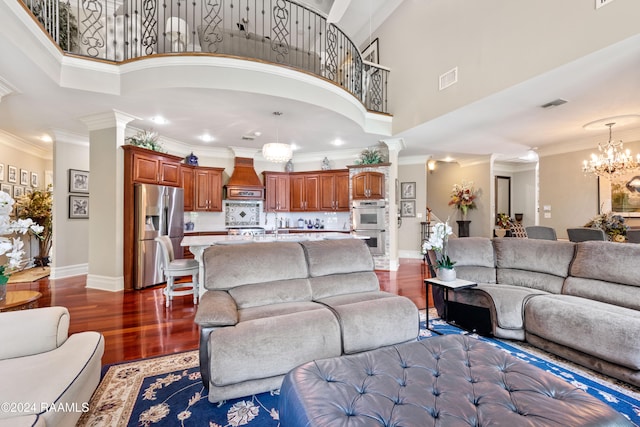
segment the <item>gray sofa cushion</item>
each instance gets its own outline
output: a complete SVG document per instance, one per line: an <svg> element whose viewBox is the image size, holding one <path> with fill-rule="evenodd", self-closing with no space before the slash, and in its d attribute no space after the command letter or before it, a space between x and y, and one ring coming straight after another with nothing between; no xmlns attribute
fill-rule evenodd
<svg viewBox="0 0 640 427"><path fill-rule="evenodd" d="M374 271L374 261L369 249L365 242L359 239L344 239L340 240L304 241L300 243L304 249L308 260L310 277L314 277L338 274L368 271Z"/></svg>
<svg viewBox="0 0 640 427"><path fill-rule="evenodd" d="M233 288L228 291L240 309L249 307L299 301L311 301L311 288L308 279L292 279L290 280L285 280L240 286Z"/></svg>
<svg viewBox="0 0 640 427"><path fill-rule="evenodd" d="M522 286L554 293L560 293L565 279L568 275L575 249L575 243L564 241L552 241L533 239L517 239L495 239L494 244L496 251L497 279L498 283Z"/></svg>
<svg viewBox="0 0 640 427"><path fill-rule="evenodd" d="M379 291L379 281L374 271L367 272L347 273L310 278L309 280L312 291L312 296L313 300L320 300L327 297L338 295L375 291Z"/></svg>
<svg viewBox="0 0 640 427"><path fill-rule="evenodd" d="M333 313L327 309L317 309L277 316L272 316L240 322L235 326L217 329L212 332L209 341L209 348L211 372L211 382L217 387L257 379L283 375L298 365L316 359L341 355L340 327Z"/></svg>
<svg viewBox="0 0 640 427"><path fill-rule="evenodd" d="M203 327L213 327L234 325L239 321L237 304L230 295L225 291L207 291L202 295L194 321L199 325Z"/></svg>
<svg viewBox="0 0 640 427"><path fill-rule="evenodd" d="M203 255L205 288L209 290L226 290L243 285L293 279L303 279L308 277L307 265L302 247L296 242L285 242L269 243L265 242L236 245L215 245L206 249Z"/></svg>
<svg viewBox="0 0 640 427"><path fill-rule="evenodd" d="M528 300L525 307L525 323L528 334L533 334L552 342L569 347L604 360L636 370L640 370L640 341L637 336L640 329L640 312L579 297L564 295L541 295Z"/></svg>
<svg viewBox="0 0 640 427"><path fill-rule="evenodd" d="M451 259L456 262L455 266L457 278L473 281L480 283L496 283L496 274L493 245L491 239L480 237L471 237L467 238L452 238L448 240L448 254Z"/></svg>
<svg viewBox="0 0 640 427"><path fill-rule="evenodd" d="M238 311L239 322L243 322L263 318L295 313L312 310L323 309L327 309L324 305L313 302L291 302L285 303L275 304L245 308Z"/></svg>
<svg viewBox="0 0 640 427"><path fill-rule="evenodd" d="M640 275L637 268L632 268L637 266L640 259L640 245L636 244L622 244L613 242L601 241L586 241L577 244L575 259L571 268L571 276L605 281L635 286L640 288Z"/></svg>

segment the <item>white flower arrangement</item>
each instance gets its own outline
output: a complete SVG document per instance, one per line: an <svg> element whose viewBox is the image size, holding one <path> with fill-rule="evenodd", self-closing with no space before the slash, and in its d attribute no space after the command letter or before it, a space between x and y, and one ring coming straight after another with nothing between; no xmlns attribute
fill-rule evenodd
<svg viewBox="0 0 640 427"><path fill-rule="evenodd" d="M436 255L437 268L453 269L455 262L450 260L447 251L448 236L454 233L447 220L445 223L437 223L435 224L428 240L423 243L422 250L423 254L430 250L434 251Z"/></svg>
<svg viewBox="0 0 640 427"><path fill-rule="evenodd" d="M13 198L4 192L0 192L0 255L6 255L8 261L7 265L0 265L0 285L7 284L9 273L19 267L24 253L22 239L15 237L5 237L15 233L25 234L30 231L37 235L43 231L43 227L37 224L30 218L15 220L11 220L10 217L15 202Z"/></svg>

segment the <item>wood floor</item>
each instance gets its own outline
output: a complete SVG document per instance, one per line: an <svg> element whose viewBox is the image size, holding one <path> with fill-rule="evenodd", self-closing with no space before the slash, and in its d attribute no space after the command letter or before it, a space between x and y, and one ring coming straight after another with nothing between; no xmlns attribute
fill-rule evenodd
<svg viewBox="0 0 640 427"><path fill-rule="evenodd" d="M68 308L71 316L70 333L90 330L99 331L104 335L106 347L102 362L106 364L197 349L198 345L198 327L193 321L196 311L192 300L189 296L175 297L170 307L166 308L161 286L136 291L122 292L111 292L95 290L85 288L86 276L77 276L72 278L52 280L46 278L34 282L8 285L8 290L37 290L44 295L39 301L39 307L54 306L63 306ZM377 271L382 290L409 297L420 309L425 308L424 272L421 260L411 259L402 259L399 270L395 272Z"/></svg>

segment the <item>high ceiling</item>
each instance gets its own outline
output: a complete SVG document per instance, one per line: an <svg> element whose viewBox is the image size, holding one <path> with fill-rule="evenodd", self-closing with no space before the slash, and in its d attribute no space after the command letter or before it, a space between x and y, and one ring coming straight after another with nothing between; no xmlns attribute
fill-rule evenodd
<svg viewBox="0 0 640 427"><path fill-rule="evenodd" d="M276 129L280 141L294 142L299 148L295 155L321 153L338 149L332 144L337 138L344 143L338 148L358 150L389 136L364 133L357 124L337 113L309 104L273 96L223 90L178 88L136 92L123 96L119 96L61 88L30 59L21 43L14 41L6 26L0 32L0 57L7 59L0 62L0 95L3 87L12 92L0 100L0 129L30 143L50 149L39 137L54 129L86 136L87 130L80 118L88 114L117 109L141 118L129 124L137 128L154 128L163 136L194 146L218 147L239 146L258 148L276 138ZM420 125L392 137L402 137L406 145L400 156L433 156L438 159L449 157L460 160L496 153L504 153L506 157L518 157L531 147L541 151L565 151L591 147L607 136L607 129L588 131L582 128L585 123L608 116L640 113L640 37L635 37ZM352 0L348 10L338 25L353 36L358 45L365 44L372 28L402 1ZM624 140L640 140L640 121L614 129L615 136ZM541 93L548 102L560 97L568 100L568 104L544 110L531 99L541 99ZM329 10L334 0L307 0L308 5L323 12ZM170 122L165 125L154 124L150 119L160 114ZM206 132L215 138L213 142L203 142L199 137ZM241 137L261 131L260 136L251 141ZM273 115L274 110L285 113L278 121Z"/></svg>

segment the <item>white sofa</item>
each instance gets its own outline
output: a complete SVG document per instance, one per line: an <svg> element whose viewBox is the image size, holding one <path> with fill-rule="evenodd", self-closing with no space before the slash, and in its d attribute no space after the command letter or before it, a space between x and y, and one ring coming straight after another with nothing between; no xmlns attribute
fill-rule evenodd
<svg viewBox="0 0 640 427"><path fill-rule="evenodd" d="M35 426L74 426L82 413L88 409L88 403L100 380L101 360L104 350L104 338L99 332L83 332L68 336L70 315L65 307L48 307L35 309L0 313L0 406L0 427Z"/></svg>

